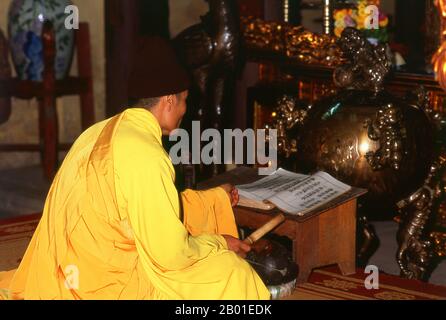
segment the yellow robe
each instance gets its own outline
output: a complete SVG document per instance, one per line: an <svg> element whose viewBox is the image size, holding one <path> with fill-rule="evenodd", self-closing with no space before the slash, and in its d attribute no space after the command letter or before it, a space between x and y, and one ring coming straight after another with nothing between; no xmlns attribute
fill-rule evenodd
<svg viewBox="0 0 446 320"><path fill-rule="evenodd" d="M156 119L149 111L142 109L128 109L121 114L97 124L83 133L73 146L56 176L48 194L42 218L20 265L11 282L10 289L12 298L39 299L270 299L269 291L249 264L227 248L226 240L220 234L237 235L233 212L224 189L217 188L202 192L187 190L181 194L184 212L184 224L180 218L180 199L174 184L174 171L170 160L161 143L161 130Z"/></svg>

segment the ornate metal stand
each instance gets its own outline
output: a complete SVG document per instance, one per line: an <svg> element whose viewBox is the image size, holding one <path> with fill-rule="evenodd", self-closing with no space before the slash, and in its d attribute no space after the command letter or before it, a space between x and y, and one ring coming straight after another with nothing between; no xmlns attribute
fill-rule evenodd
<svg viewBox="0 0 446 320"><path fill-rule="evenodd" d="M434 113L430 106L429 100L424 88L420 87L415 94L416 102L428 115L436 129L437 134L435 139L436 143L436 153L435 160L430 167L430 171L423 185L411 195L397 204L400 212L400 225L397 236L397 239L399 247L397 253L397 261L400 267L402 277L411 278L427 281L429 277L440 257L445 255L446 247L440 240L435 241L435 228L437 224L437 218L441 218L441 214L445 212L443 208L446 195L446 191L444 183L446 172L446 158L444 138L445 130L444 121L440 115Z"/></svg>

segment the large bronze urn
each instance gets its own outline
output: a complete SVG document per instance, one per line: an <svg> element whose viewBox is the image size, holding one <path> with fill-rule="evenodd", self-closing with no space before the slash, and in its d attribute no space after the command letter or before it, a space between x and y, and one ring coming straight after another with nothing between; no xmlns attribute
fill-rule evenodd
<svg viewBox="0 0 446 320"><path fill-rule="evenodd" d="M279 154L290 160L282 162L298 171L305 172L324 170L344 182L354 186L368 189L368 194L360 199L362 210L368 216L383 218L397 215L396 203L409 195L422 185L429 172L433 157L433 141L434 129L432 123L424 109L425 102L423 92L416 92L404 99L395 97L383 89L383 81L391 66L391 60L385 45L374 46L356 29L346 28L338 42L345 63L334 70L333 81L339 89L336 95L317 101L310 109L302 110L301 104L291 96L286 96L278 101L277 114L273 127L278 129L278 142Z"/></svg>
<svg viewBox="0 0 446 320"><path fill-rule="evenodd" d="M316 104L308 115L297 139L297 166L300 171L324 170L344 182L354 186L368 189L369 193L359 200L368 217L378 218L391 217L398 212L394 209L396 203L417 189L422 184L428 173L432 162L433 140L432 126L425 112L417 105L395 97L384 91L368 91L351 89L340 91L337 95L323 100Z"/></svg>

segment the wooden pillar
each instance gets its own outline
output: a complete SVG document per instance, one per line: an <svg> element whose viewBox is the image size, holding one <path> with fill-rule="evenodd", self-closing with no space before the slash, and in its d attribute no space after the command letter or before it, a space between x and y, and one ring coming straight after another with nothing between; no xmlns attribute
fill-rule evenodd
<svg viewBox="0 0 446 320"><path fill-rule="evenodd" d="M39 99L39 123L42 158L45 176L51 180L54 176L56 171L57 163L58 131L55 88L55 74L54 65L56 52L55 41L55 36L53 26L50 21L45 21L43 28L42 36L43 48L44 67L43 76L43 95Z"/></svg>
<svg viewBox="0 0 446 320"><path fill-rule="evenodd" d="M9 50L8 43L4 35L0 29L0 80L9 80L11 77L11 69L9 63ZM0 124L6 122L9 118L11 114L11 97L0 97Z"/></svg>
<svg viewBox="0 0 446 320"><path fill-rule="evenodd" d="M127 105L128 101L128 92L127 88L129 75L133 66L132 61L138 30L138 23L137 0L105 0L106 48L106 114L108 118L122 111Z"/></svg>
<svg viewBox="0 0 446 320"><path fill-rule="evenodd" d="M93 83L92 63L91 58L91 52L90 33L88 24L84 23L80 23L79 29L76 35L77 58L79 77L87 79L88 83L88 90L80 95L81 109L81 120L82 130L86 129L90 126L94 124L95 120L94 100Z"/></svg>

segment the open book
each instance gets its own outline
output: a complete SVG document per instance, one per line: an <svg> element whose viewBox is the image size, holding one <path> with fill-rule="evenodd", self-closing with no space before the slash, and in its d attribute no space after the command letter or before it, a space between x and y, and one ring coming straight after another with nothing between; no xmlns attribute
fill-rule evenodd
<svg viewBox="0 0 446 320"><path fill-rule="evenodd" d="M240 200L238 205L242 206L264 210L270 210L276 207L285 212L294 215L302 216L306 213L315 209L344 194L350 190L351 186L345 184L332 177L327 173L320 171L311 175L305 175L292 172L283 169L279 169L272 174L252 183L236 186L239 192Z"/></svg>

